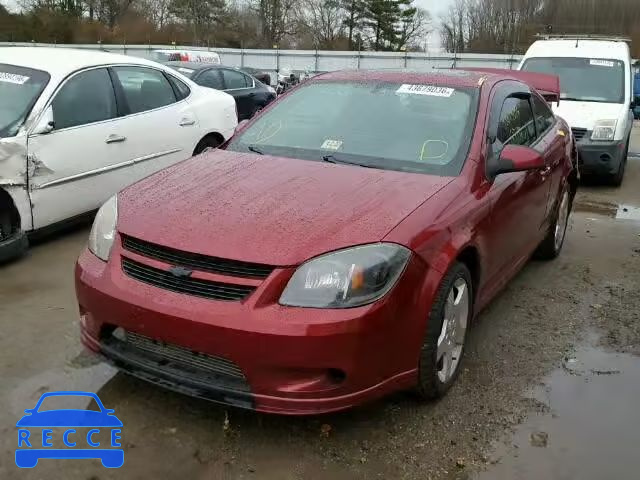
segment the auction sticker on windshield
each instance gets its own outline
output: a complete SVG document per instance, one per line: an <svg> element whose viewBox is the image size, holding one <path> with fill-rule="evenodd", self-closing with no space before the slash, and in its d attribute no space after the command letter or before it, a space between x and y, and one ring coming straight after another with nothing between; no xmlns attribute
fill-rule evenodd
<svg viewBox="0 0 640 480"><path fill-rule="evenodd" d="M21 75L4 72L0 72L0 81L3 82L16 84L20 84L20 85L24 84L28 81L30 77Z"/></svg>
<svg viewBox="0 0 640 480"><path fill-rule="evenodd" d="M615 66L615 62L614 61L606 60L595 59L591 59L590 61L590 65L595 66L613 67Z"/></svg>
<svg viewBox="0 0 640 480"><path fill-rule="evenodd" d="M443 97L451 97L456 90L452 88L429 85L422 85L404 84L395 92L401 94L410 94L425 95Z"/></svg>

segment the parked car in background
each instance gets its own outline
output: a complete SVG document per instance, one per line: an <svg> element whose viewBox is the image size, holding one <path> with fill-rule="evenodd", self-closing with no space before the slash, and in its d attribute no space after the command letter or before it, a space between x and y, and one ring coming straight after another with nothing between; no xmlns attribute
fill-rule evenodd
<svg viewBox="0 0 640 480"><path fill-rule="evenodd" d="M556 116L534 87L543 75L528 83L506 73L446 71L430 73L351 71L315 76L276 101L269 109L242 127L226 146L145 179L112 197L101 209L75 271L83 344L133 375L185 393L223 403L280 414L316 414L348 408L401 389L414 389L425 399L445 395L461 368L470 321L532 257L552 259L561 253L577 180L573 160L575 149L568 125ZM544 86L558 97L558 78L551 78Z"/></svg>
<svg viewBox="0 0 640 480"><path fill-rule="evenodd" d="M233 67L218 66L188 62L167 62L166 65L186 76L199 85L210 88L223 91L233 96L236 102L239 120L249 119L265 107L276 98L275 90L270 86L262 83L251 76Z"/></svg>
<svg viewBox="0 0 640 480"><path fill-rule="evenodd" d="M163 63L171 61L180 61L215 64L221 64L220 56L216 52L196 50L187 50L170 49L166 50L154 50L152 53L152 59L160 63Z"/></svg>
<svg viewBox="0 0 640 480"><path fill-rule="evenodd" d="M271 86L271 75L268 73L262 70L250 67L238 67L239 70L250 75L262 83L266 85Z"/></svg>
<svg viewBox="0 0 640 480"><path fill-rule="evenodd" d="M55 228L69 220L96 209L109 197L132 182L224 142L232 135L237 124L235 105L232 96L200 87L172 69L144 59L101 52L61 48L7 47L0 50L0 261L18 255L27 248L27 233Z"/></svg>
<svg viewBox="0 0 640 480"><path fill-rule="evenodd" d="M632 65L629 47L625 39L611 38L596 39L582 36L563 36L559 38L552 37L534 42L528 50L520 66L520 70L558 75L561 83L561 101L553 109L569 123L577 142L581 174L599 177L617 186L622 183L625 171L634 116L632 111L633 89Z"/></svg>

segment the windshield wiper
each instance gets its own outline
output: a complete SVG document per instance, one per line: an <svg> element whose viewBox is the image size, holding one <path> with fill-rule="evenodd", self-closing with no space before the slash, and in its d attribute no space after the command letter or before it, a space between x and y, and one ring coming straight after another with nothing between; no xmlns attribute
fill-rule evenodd
<svg viewBox="0 0 640 480"><path fill-rule="evenodd" d="M336 164L342 164L358 166L366 168L378 168L371 165L361 163L338 158L330 154L331 155L326 155L321 158L325 162Z"/></svg>
<svg viewBox="0 0 640 480"><path fill-rule="evenodd" d="M252 145L248 145L247 148L248 150L252 152L260 155L264 155L264 152L263 152L259 149L256 147Z"/></svg>

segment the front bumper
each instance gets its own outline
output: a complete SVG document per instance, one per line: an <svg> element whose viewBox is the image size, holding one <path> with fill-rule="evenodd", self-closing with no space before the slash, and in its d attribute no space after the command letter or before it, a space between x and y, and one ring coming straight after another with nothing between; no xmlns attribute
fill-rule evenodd
<svg viewBox="0 0 640 480"><path fill-rule="evenodd" d="M87 348L100 354L117 367L137 377L183 393L217 402L265 412L297 415L323 413L346 409L395 391L412 387L417 379L417 365L433 289L438 283L435 272L427 274L422 262L413 256L397 286L379 302L363 307L339 310L286 307L277 304L279 293L292 273L292 269L277 269L246 299L238 302L218 301L181 294L142 283L125 275L121 267L121 249L115 244L110 261L106 264L87 251L80 256L76 268L76 289L80 308L82 341ZM108 339L116 327L141 335L164 348L185 350L221 359L237 366L244 378L244 382L200 376L195 370L185 371L162 359L128 353Z"/></svg>
<svg viewBox="0 0 640 480"><path fill-rule="evenodd" d="M623 160L626 149L626 141L600 142L596 142L586 139L577 142L579 168L582 174L609 175L613 175L617 173ZM590 138L590 132L588 132L588 138Z"/></svg>

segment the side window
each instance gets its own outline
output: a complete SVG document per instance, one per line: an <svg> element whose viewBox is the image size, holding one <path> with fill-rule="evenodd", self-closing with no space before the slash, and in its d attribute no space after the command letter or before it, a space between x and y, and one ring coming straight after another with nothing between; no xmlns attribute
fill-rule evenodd
<svg viewBox="0 0 640 480"><path fill-rule="evenodd" d="M197 77L197 83L203 86L219 90L224 90L224 85L219 70L215 69L209 69L202 73Z"/></svg>
<svg viewBox="0 0 640 480"><path fill-rule="evenodd" d="M162 107L176 102L176 97L174 91L166 77L160 71L143 67L114 67L113 69L122 87L125 99L129 107L129 113L138 113Z"/></svg>
<svg viewBox="0 0 640 480"><path fill-rule="evenodd" d="M533 115L529 100L514 97L510 97L505 100L503 105L498 125L497 138L504 145L510 144L528 146L532 144L536 138L536 134Z"/></svg>
<svg viewBox="0 0 640 480"><path fill-rule="evenodd" d="M555 124L555 117L553 113L546 103L536 95L532 95L532 100L536 125L537 127L538 137L542 136L545 132Z"/></svg>
<svg viewBox="0 0 640 480"><path fill-rule="evenodd" d="M55 97L52 103L53 116L56 130L93 123L110 119L117 117L117 110L114 89L109 75L106 69L100 68L79 73L65 83Z"/></svg>
<svg viewBox="0 0 640 480"><path fill-rule="evenodd" d="M234 89L245 88L252 85L249 83L247 83L247 77L240 72L232 70L222 69L222 71L224 78L226 89Z"/></svg>
<svg viewBox="0 0 640 480"><path fill-rule="evenodd" d="M182 100L190 95L191 91L189 87L183 82L172 76L167 73L167 78L168 78L178 96L178 100Z"/></svg>

